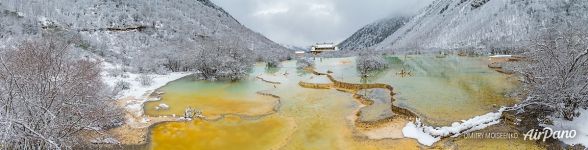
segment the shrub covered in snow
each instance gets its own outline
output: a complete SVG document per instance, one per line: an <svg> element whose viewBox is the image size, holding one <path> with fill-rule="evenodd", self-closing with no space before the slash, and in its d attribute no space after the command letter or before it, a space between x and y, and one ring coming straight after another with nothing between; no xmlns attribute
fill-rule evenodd
<svg viewBox="0 0 588 150"><path fill-rule="evenodd" d="M367 49L363 51L358 54L357 59L357 67L360 72L364 75L365 75L372 71L379 70L386 68L388 65L387 61L385 60L383 55L373 50Z"/></svg>
<svg viewBox="0 0 588 150"><path fill-rule="evenodd" d="M280 63L280 61L275 59L271 60L268 60L266 63L266 67L279 67Z"/></svg>
<svg viewBox="0 0 588 150"><path fill-rule="evenodd" d="M533 42L536 43L533 47L534 50L527 53L531 60L529 64L523 64L523 68L522 73L525 78L525 83L530 91L529 97L524 103L528 105L541 106L539 107L526 107L527 109L536 108L529 111L530 112L542 112L546 110L554 117L562 117L568 120L573 120L574 117L578 116L578 108L585 107L588 103L588 29L581 23L575 22L576 18L569 18L570 20L564 19L565 23L550 25L539 34L535 38ZM541 111L537 109L546 109Z"/></svg>
<svg viewBox="0 0 588 150"><path fill-rule="evenodd" d="M213 49L204 50L200 51L195 59L198 60L195 67L198 72L199 77L208 80L238 80L247 76L248 72L251 68L254 62L251 52L251 50L238 47L234 47L230 45L226 46L220 46Z"/></svg>
<svg viewBox="0 0 588 150"><path fill-rule="evenodd" d="M312 59L308 58L301 58L297 59L296 65L297 69L303 69L308 67L312 67L314 65Z"/></svg>
<svg viewBox="0 0 588 150"><path fill-rule="evenodd" d="M128 78L128 75L125 74L126 71L124 69L120 68L115 68L113 69L107 69L106 72L107 72L109 76L114 77L119 77Z"/></svg>
<svg viewBox="0 0 588 150"><path fill-rule="evenodd" d="M80 129L104 129L119 125L123 120L122 111L110 98L110 90L102 83L100 62L90 60L84 58L72 57L72 41L65 37L45 37L41 39L31 39L13 48L0 51L0 73L0 105L4 106L0 111L0 143L4 149L55 149L66 148L77 144Z"/></svg>
<svg viewBox="0 0 588 150"><path fill-rule="evenodd" d="M143 86L150 86L153 82L153 78L146 74L142 74L138 76L136 80L140 82L139 83Z"/></svg>
<svg viewBox="0 0 588 150"><path fill-rule="evenodd" d="M119 91L126 90L130 89L131 85L129 82L124 81L120 80L122 81L118 81L116 82L114 87L115 91Z"/></svg>

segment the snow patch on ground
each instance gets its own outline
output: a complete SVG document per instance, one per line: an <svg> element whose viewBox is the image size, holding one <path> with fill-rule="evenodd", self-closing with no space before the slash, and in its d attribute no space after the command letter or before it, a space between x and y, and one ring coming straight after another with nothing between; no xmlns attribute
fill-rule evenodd
<svg viewBox="0 0 588 150"><path fill-rule="evenodd" d="M555 131L572 130L576 130L576 134L575 138L565 138L559 139L566 144L573 145L581 144L584 146L588 146L588 127L585 126L588 125L588 109L584 109L579 111L581 115L573 119L573 121L569 121L562 118L554 118L553 121L553 125L544 125L542 126L551 128Z"/></svg>
<svg viewBox="0 0 588 150"><path fill-rule="evenodd" d="M495 55L491 56L488 57L492 58L509 58L513 56L511 55Z"/></svg>
<svg viewBox="0 0 588 150"><path fill-rule="evenodd" d="M424 132L424 129L420 121L417 121L417 124L416 124L412 122L407 123L405 127L402 130L402 132L405 137L417 139L418 142L424 145L430 146L441 139L440 137L433 137L433 136L429 134Z"/></svg>
<svg viewBox="0 0 588 150"><path fill-rule="evenodd" d="M169 105L168 105L164 103L160 103L159 105L154 108L157 110L165 110L169 109Z"/></svg>
<svg viewBox="0 0 588 150"><path fill-rule="evenodd" d="M160 100L158 99L148 99L148 97L154 90L163 86L170 82L192 74L188 72L180 72L170 73L166 75L150 74L149 75L152 79L153 82L147 86L142 85L137 78L141 75L127 72L122 73L122 75L114 77L103 71L102 75L104 82L111 87L115 86L117 82L123 81L129 83L129 89L121 91L116 98L119 99L130 99L124 104L125 109L136 117L141 117L143 114L143 106L144 102L152 100ZM113 65L109 63L103 63L104 70L120 68L122 66Z"/></svg>
<svg viewBox="0 0 588 150"><path fill-rule="evenodd" d="M150 74L149 76L154 80L151 84L147 86L143 86L137 79L141 74L128 73L124 73L127 78L119 77L114 77L106 75L102 77L109 86L114 87L118 81L122 81L130 83L130 86L128 90L124 90L119 93L118 98L132 97L136 99L146 99L149 94L154 90L165 85L170 82L186 76L192 74L187 72L173 72L175 73L170 73L166 75Z"/></svg>
<svg viewBox="0 0 588 150"><path fill-rule="evenodd" d="M417 139L418 142L424 145L430 146L441 139L441 138L450 136L453 137L457 137L462 134L486 128L487 127L499 123L502 112L507 108L502 108L496 112L491 112L487 114L475 117L468 120L464 120L460 123L455 121L451 126L441 127L437 127L425 126L421 123L419 119L416 120L416 123L412 122L407 123L405 127L402 130L404 136L407 137Z"/></svg>
<svg viewBox="0 0 588 150"><path fill-rule="evenodd" d="M118 144L120 143L117 139L108 137L109 138L97 138L90 141L91 143L96 144Z"/></svg>
<svg viewBox="0 0 588 150"><path fill-rule="evenodd" d="M153 79L153 83L148 86L143 86L139 81L135 80L140 74L135 74L127 73L130 78L116 78L105 81L115 81L115 83L122 80L131 84L130 89L122 91L118 96L120 98L125 98L129 97L138 101L127 103L125 108L130 112L131 112L137 116L142 116L143 112L143 103L147 101L148 96L156 89L161 87L170 82L186 76L192 74L185 72L181 72L177 73L171 73L167 75L150 75ZM110 76L105 78L111 78ZM114 84L110 85L114 87Z"/></svg>

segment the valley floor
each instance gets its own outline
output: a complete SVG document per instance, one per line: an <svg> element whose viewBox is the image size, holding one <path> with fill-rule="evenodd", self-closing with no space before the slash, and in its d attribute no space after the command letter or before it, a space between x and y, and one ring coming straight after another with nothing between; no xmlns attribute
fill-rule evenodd
<svg viewBox="0 0 588 150"><path fill-rule="evenodd" d="M474 115L460 117L467 121L446 121L435 117L443 114L429 114L418 107L407 107L409 111L413 111L425 122L416 121L409 116L399 118L400 112L388 112L389 108L378 106L415 105L405 99L412 95L406 90L408 84L403 82L413 83L412 79L393 78L393 82L387 84L394 85L394 98L383 96L387 94L381 90L355 89L344 88L340 86L365 86L366 84L353 84L337 81L342 80L358 83L360 80L355 77L353 58L338 58L317 62L316 70L309 73L297 71L293 66L294 62L286 62L282 64L282 69L276 72L266 72L263 66L254 68L250 82L226 83L195 82L181 79L189 73L176 73L168 75L153 75L155 83L147 87L134 86L119 99L119 105L127 110L127 120L125 125L108 131L123 144L132 145L148 144L153 148L189 148L181 145L193 144L191 148L231 148L226 146L243 145L247 149L243 144L256 141L238 141L250 134L258 134L257 128L268 132L257 136L265 142L256 144L275 148L279 147L287 149L310 148L337 148L349 149L370 148L374 149L467 148L504 148L513 146L522 149L543 149L532 141L526 141L519 137L512 139L471 139L469 135L478 133L482 134L495 132L508 133L517 132L512 125L501 121L502 109L494 112L497 108L484 108L486 113L474 111ZM244 129L239 138L228 135L220 141L225 146L215 147L195 144L193 139L208 135L226 136L224 132L239 132ZM195 106L203 111L203 118L188 122L177 115L186 106ZM243 91L262 91L278 98L277 103L255 103L254 107L244 104L260 100L255 94L243 95ZM265 107L266 104L275 111L266 113L253 110ZM156 110L150 107L168 104L171 110ZM465 61L460 58L452 58L444 60L437 58L440 62ZM498 60L478 64L487 69ZM218 91L222 95L236 94L237 97L216 97ZM509 75L496 75L496 78L508 78ZM482 76L495 82L494 76ZM169 97L174 95L185 98L184 100ZM305 86L316 87L320 89L304 89ZM231 104L231 109L224 109L226 104ZM420 74L430 74L434 72L416 72ZM496 105L502 99L490 102ZM422 67L435 67L416 63ZM390 114L393 119L382 117ZM420 61L421 56L411 58ZM211 103L202 99L214 99ZM417 80L422 80L420 75L416 75ZM214 94L203 97L203 93ZM373 120L367 124L362 120ZM193 103L199 101L208 105ZM258 149L263 147L248 147L252 149ZM585 131L579 131L581 135L585 135ZM201 132L197 136L191 132ZM313 142L309 138L317 138ZM466 75L464 79L472 78ZM229 110L234 113L226 114ZM253 100L246 100L252 96ZM155 114L150 116L145 114ZM478 77L474 78L484 80Z"/></svg>

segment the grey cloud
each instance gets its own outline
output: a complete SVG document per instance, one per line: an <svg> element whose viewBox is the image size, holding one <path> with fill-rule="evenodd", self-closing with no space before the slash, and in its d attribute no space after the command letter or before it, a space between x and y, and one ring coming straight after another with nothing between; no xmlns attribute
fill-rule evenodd
<svg viewBox="0 0 588 150"><path fill-rule="evenodd" d="M299 46L305 46L310 45L316 42L340 42L349 36L354 32L363 26L377 20L394 15L416 14L419 10L432 2L432 0L329 0L212 0L218 5L222 7L243 24L253 30L261 33L275 42Z"/></svg>

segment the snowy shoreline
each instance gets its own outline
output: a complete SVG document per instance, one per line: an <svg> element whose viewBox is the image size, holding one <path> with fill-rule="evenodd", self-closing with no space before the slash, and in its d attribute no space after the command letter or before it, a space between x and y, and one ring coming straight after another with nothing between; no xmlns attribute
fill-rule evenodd
<svg viewBox="0 0 588 150"><path fill-rule="evenodd" d="M130 89L121 91L117 97L117 99L132 99L124 105L124 109L133 115L133 117L139 117L143 118L144 111L143 107L145 102L154 101L149 99L149 96L157 89L164 86L168 83L178 79L182 78L191 74L187 72L179 72L175 73L171 73L167 75L149 75L154 80L152 84L148 86L142 86L139 81L133 80L140 75L136 74L129 74L129 78L121 79L131 84ZM133 118L127 118L127 122L128 121ZM145 122L144 118L141 122Z"/></svg>
<svg viewBox="0 0 588 150"><path fill-rule="evenodd" d="M421 123L418 119L414 122L409 122L402 130L403 135L408 138L412 138L417 140L420 143L424 145L430 146L445 137L457 137L462 134L471 132L483 129L489 126L494 125L500 123L500 118L502 114L506 109L506 107L504 107L495 112L491 112L484 115L474 117L470 119L459 122L455 122L450 126L438 127L426 126Z"/></svg>
<svg viewBox="0 0 588 150"><path fill-rule="evenodd" d="M152 101L148 97L157 89L164 86L170 82L174 81L192 74L191 72L178 72L170 73L165 75L151 74L147 74L153 80L149 85L145 86L137 79L142 75L133 73L125 72L121 75L116 77L108 75L109 74L103 71L102 77L106 84L111 87L115 87L118 82L125 82L129 83L128 89L123 90L115 96L116 100L121 103L122 107L129 113L133 116L126 116L126 123L131 125L136 122L135 118L142 118L138 121L141 123L145 123L149 120L143 116L144 112L143 106L145 102ZM106 70L120 67L114 66L105 62L104 68Z"/></svg>

